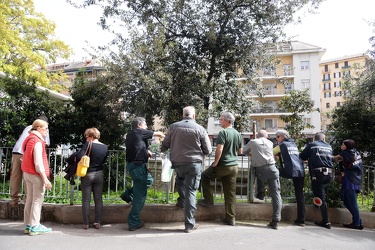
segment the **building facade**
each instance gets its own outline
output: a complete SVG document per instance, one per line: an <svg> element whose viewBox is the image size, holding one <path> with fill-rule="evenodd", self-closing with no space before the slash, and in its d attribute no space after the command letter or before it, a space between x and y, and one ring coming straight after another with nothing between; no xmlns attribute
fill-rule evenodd
<svg viewBox="0 0 375 250"><path fill-rule="evenodd" d="M345 95L343 85L346 80L346 76L350 76L355 77L362 72L363 72L366 60L368 57L364 54L355 54L357 55L346 56L339 58L332 59L323 61L320 62L321 80L320 88L321 92L321 121L322 131L329 130L329 125L331 122L331 116L335 108L340 107L345 100Z"/></svg>
<svg viewBox="0 0 375 250"><path fill-rule="evenodd" d="M254 100L257 104L249 118L252 122L256 124L256 130L263 129L268 131L270 137L274 138L277 130L285 128L287 124L279 118L282 115L291 115L283 110L279 103L282 98L287 95L293 90L308 90L311 98L314 102L314 108L320 108L320 74L319 63L321 58L326 51L320 47L302 42L295 41L288 43L278 44L275 49L278 63L275 67L263 69L260 73L260 79L263 95L259 95L259 91L255 91L248 96L248 98ZM302 132L310 136L321 130L321 124L320 113L316 111L310 114L304 114L305 122L314 126L314 128L306 129ZM208 133L214 138L221 129L217 120L210 118L208 124ZM250 138L251 128L247 131L242 131L244 138Z"/></svg>

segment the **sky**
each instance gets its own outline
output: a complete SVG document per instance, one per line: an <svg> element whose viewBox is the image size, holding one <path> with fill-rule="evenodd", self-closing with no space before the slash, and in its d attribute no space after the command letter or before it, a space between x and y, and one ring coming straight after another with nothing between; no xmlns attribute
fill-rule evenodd
<svg viewBox="0 0 375 250"><path fill-rule="evenodd" d="M375 21L375 0L327 0L320 5L317 14L307 14L302 16L302 23L297 25L290 25L286 27L285 32L295 40L318 46L327 49L321 60L326 60L355 54L364 53L371 48L369 41L370 37L375 35L374 31L375 27L370 26L367 21ZM55 33L57 38L63 41L71 47L74 51L74 55L71 56L70 61L79 61L90 58L89 54L83 49L88 47L86 41L94 47L108 43L112 37L110 33L101 29L97 24L101 15L101 9L94 7L83 9L77 9L71 6L64 0L34 0L35 8L37 12L41 12L48 19L52 21L56 24L56 28ZM299 15L304 14L300 11Z"/></svg>

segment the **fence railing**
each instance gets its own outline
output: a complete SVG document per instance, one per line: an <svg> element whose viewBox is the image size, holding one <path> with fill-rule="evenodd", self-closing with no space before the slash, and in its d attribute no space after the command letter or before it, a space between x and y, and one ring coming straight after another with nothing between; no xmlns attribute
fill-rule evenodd
<svg viewBox="0 0 375 250"><path fill-rule="evenodd" d="M52 183L52 189L46 192L45 197L52 200L57 203L80 203L81 199L80 185L80 181L77 176L73 185L70 185L69 181L64 178L65 174L64 170L66 166L66 159L72 152L68 149L48 149L48 153L51 171L54 176ZM103 198L109 202L120 202L119 195L128 187L132 185L131 179L127 173L127 167L125 157L125 151L121 150L110 150L107 160L105 164L104 177ZM155 154L153 158L149 160L148 167L150 172L154 179L152 186L149 191L149 196L153 202L168 203L179 196L175 193L174 185L175 181L175 175L173 175L171 181L166 183L161 181L162 160L160 154ZM237 199L250 202L254 201L256 187L254 187L255 181L253 170L250 166L250 158L246 156L239 156L239 169L237 177L237 190L236 188ZM10 198L10 187L9 183L11 171L12 159L12 148L0 147L0 195L4 198ZM370 206L374 204L375 170L375 166L364 166L364 180L362 185L361 202L359 205ZM283 200L289 202L294 202L294 190L292 180L281 178L281 189ZM327 198L335 205L340 202L339 191L339 184L332 181L327 191ZM215 180L211 182L216 199L223 199L223 194L222 186L220 180ZM311 190L310 179L305 177L305 197L307 201L313 198ZM205 158L204 165L204 169L208 168L214 160L213 154ZM270 199L268 193L267 184L265 188L266 199ZM306 170L306 176L308 176L308 171ZM23 195L23 186L21 191Z"/></svg>

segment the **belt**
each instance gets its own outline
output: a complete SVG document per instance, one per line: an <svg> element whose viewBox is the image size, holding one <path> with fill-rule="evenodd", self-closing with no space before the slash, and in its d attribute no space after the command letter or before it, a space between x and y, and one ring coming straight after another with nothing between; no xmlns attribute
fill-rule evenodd
<svg viewBox="0 0 375 250"><path fill-rule="evenodd" d="M315 172L331 173L332 173L332 168L322 167L318 168L313 168L312 171Z"/></svg>
<svg viewBox="0 0 375 250"><path fill-rule="evenodd" d="M12 152L12 154L17 155L23 155L23 154L16 152Z"/></svg>
<svg viewBox="0 0 375 250"><path fill-rule="evenodd" d="M143 161L136 160L134 161L129 162L132 163L137 166L143 165L145 162Z"/></svg>

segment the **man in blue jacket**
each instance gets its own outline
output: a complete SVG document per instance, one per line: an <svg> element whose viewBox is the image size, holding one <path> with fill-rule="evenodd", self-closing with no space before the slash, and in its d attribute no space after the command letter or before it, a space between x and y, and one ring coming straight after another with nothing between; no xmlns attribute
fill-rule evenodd
<svg viewBox="0 0 375 250"><path fill-rule="evenodd" d="M329 229L331 228L331 224L329 221L327 204L326 203L326 196L324 188L332 179L333 162L332 153L332 148L325 140L325 135L321 132L317 132L314 137L314 142L308 144L305 148L300 154L301 160L308 160L308 163L312 187L313 192L314 196L321 199L321 204L320 209L322 216L322 221L316 221L315 224L322 227Z"/></svg>

